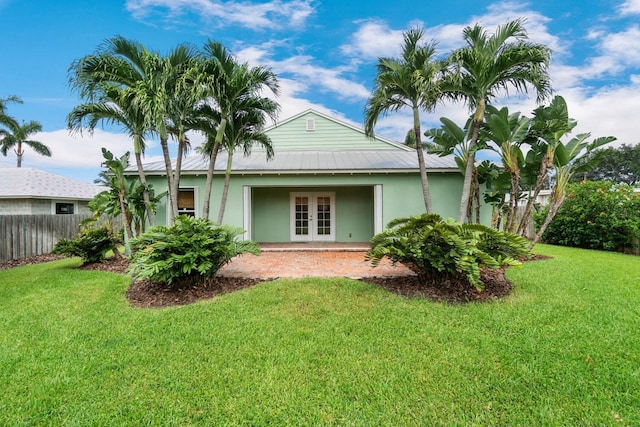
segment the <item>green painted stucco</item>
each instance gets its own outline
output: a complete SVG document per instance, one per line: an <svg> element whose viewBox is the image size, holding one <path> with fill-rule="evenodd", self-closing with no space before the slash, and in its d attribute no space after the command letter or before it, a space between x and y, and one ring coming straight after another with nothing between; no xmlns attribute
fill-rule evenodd
<svg viewBox="0 0 640 427"><path fill-rule="evenodd" d="M281 171L257 170L233 173L223 222L247 229L249 238L263 242L279 242L290 241L290 192L335 192L336 223L336 242L362 242L370 240L376 229L381 230L391 219L419 214L425 211L420 178L417 171L413 172L390 168L379 172L372 165L373 171L359 172L290 173L288 168ZM265 131L271 138L275 153L294 150L333 151L408 150L402 146L384 139L366 137L363 131L349 124L313 111L307 111L284 121ZM445 172L432 172L428 173L434 211L445 217L457 217L463 178L454 167ZM203 170L184 170L181 180L181 188L194 188L196 197L196 216L202 215L206 174ZM210 218L216 220L219 207L224 177L221 171L216 171L211 201ZM146 177L158 193L165 191L167 187L165 178L151 174ZM165 201L158 206L156 218L158 224L167 224L167 205ZM490 207L483 207L483 222L490 223ZM308 119L313 119L313 130L306 129ZM377 216L377 206L382 206Z"/></svg>
<svg viewBox="0 0 640 427"><path fill-rule="evenodd" d="M327 192L335 194L336 221L336 242L361 242L368 241L373 235L374 228L373 199L373 186L339 187L322 187L252 187L252 239L261 242L286 242L290 240L290 194L294 192Z"/></svg>
<svg viewBox="0 0 640 427"><path fill-rule="evenodd" d="M223 223L243 227L244 197L244 187L251 188L251 238L260 241L288 241L289 231L289 192L294 191L336 191L336 240L342 242L368 241L373 234L373 187L381 184L382 206L382 221L384 226L393 218L419 214L425 211L419 176L415 173L372 174L360 174L311 175L307 174L287 175L270 174L266 175L232 175L227 204ZM434 211L444 217L457 217L463 178L458 172L435 172L428 175L431 189ZM204 195L205 174L182 176L181 183L182 188L196 188L196 214L201 217ZM216 219L220 201L223 177L219 174L214 180L210 217ZM149 176L148 180L157 192L166 190L166 180L158 176ZM156 217L157 223L164 224L167 220L167 207L165 201L159 205ZM484 206L482 210L483 223L490 223L490 206ZM352 237L347 236L351 231Z"/></svg>

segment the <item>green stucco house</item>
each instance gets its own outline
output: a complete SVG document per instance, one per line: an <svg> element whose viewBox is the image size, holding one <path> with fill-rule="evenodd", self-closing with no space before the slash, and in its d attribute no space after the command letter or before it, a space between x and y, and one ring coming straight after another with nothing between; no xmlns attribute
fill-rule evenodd
<svg viewBox="0 0 640 427"><path fill-rule="evenodd" d="M393 218L424 213L424 205L415 150L381 137L368 138L363 130L319 112L309 110L274 125L266 130L272 141L275 156L268 162L264 152L255 150L246 158L240 152L234 155L232 173L224 222L246 229L245 238L261 242L367 242ZM425 155L434 211L445 217L457 217L463 180L453 158ZM208 160L197 154L184 159L180 184L179 205L180 213L201 216ZM226 154L221 152L217 159L211 203L211 218L216 219L221 196ZM166 190L165 167L163 161L144 165L148 180L158 193ZM158 206L157 224L167 224L169 207L164 203ZM135 174L135 167L129 167L129 173Z"/></svg>

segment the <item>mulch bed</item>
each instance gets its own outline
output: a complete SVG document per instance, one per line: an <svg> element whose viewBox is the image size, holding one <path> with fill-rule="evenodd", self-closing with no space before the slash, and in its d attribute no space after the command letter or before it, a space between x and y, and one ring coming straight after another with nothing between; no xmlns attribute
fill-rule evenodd
<svg viewBox="0 0 640 427"><path fill-rule="evenodd" d="M376 284L394 293L411 298L424 298L451 303L461 303L492 300L506 296L512 290L512 285L505 277L503 270L481 270L481 278L485 286L482 290L478 290L463 279L441 281L427 285L422 285L415 276L375 277L361 279L362 281ZM168 288L161 284L145 280L134 282L128 289L126 294L132 306L146 308L157 308L194 303L200 300L250 287L270 279L216 277L213 281L197 286ZM112 258L104 263L91 263L83 265L81 269L106 271L121 274L125 273L129 261L125 258L118 259ZM43 255L40 256L0 263L0 270L19 266L51 261L64 258L58 255ZM537 256L533 259L545 259L546 257Z"/></svg>
<svg viewBox="0 0 640 427"><path fill-rule="evenodd" d="M481 279L484 284L483 290L478 290L463 277L452 279L443 280L425 285L421 284L416 276L362 278L362 281L376 284L391 292L410 298L427 298L431 300L452 303L464 303L476 301L485 301L503 297L509 294L512 288L511 284L505 277L503 270L494 270L482 269L481 274Z"/></svg>
<svg viewBox="0 0 640 427"><path fill-rule="evenodd" d="M0 270L3 270L21 266L42 263L46 262L53 261L65 258L64 255L47 254L45 255L41 255L25 258L0 262Z"/></svg>

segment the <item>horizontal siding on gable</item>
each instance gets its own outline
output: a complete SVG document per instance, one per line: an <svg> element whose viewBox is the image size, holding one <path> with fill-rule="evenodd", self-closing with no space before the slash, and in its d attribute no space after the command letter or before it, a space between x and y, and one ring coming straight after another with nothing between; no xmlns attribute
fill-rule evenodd
<svg viewBox="0 0 640 427"><path fill-rule="evenodd" d="M271 139L275 151L332 151L355 150L398 150L398 148L382 140L366 137L364 133L341 123L333 121L309 111L308 113L272 128L267 131ZM311 117L315 122L315 130L307 131L307 121Z"/></svg>

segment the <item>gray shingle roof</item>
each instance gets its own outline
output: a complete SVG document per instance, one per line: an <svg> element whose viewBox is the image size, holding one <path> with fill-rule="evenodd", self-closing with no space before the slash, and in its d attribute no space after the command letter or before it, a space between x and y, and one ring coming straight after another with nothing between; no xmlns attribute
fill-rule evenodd
<svg viewBox="0 0 640 427"><path fill-rule="evenodd" d="M42 170L31 168L0 168L0 198L48 198L59 199L90 200L98 193L102 190L99 186L79 181L66 177L50 173Z"/></svg>
<svg viewBox="0 0 640 427"><path fill-rule="evenodd" d="M327 173L336 172L395 172L418 171L417 153L397 150L380 150L378 151L292 151L277 152L271 161L267 161L264 152L254 151L251 156L246 157L241 153L234 154L232 167L232 171L238 173L292 173L323 172ZM457 171L458 168L452 156L447 157L425 154L425 162L428 171ZM193 155L184 159L182 165L182 173L203 172L208 169L208 160L199 155ZM147 163L144 168L147 173L165 173L164 161ZM219 171L226 168L227 155L224 151L217 156L215 169ZM127 170L132 173L136 171L135 166L130 166Z"/></svg>

